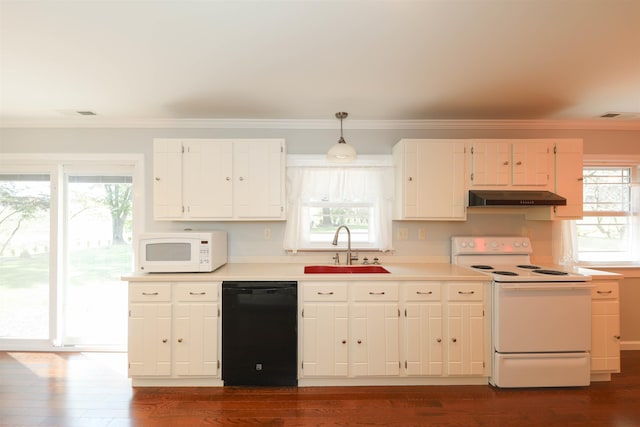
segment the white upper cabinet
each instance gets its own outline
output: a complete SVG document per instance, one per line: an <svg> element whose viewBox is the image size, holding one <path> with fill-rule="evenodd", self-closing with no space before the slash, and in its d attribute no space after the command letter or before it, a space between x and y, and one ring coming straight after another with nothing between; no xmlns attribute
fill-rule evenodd
<svg viewBox="0 0 640 427"><path fill-rule="evenodd" d="M552 174L553 170L553 142L549 140L472 140L470 149L471 157L471 164L470 187L474 188L499 189L505 189L509 188L520 189L551 190L553 186Z"/></svg>
<svg viewBox="0 0 640 427"><path fill-rule="evenodd" d="M575 140L562 140L557 142L554 148L556 159L555 164L556 168L555 173L555 192L568 200L566 206L557 206L555 209L555 217L559 219L569 219L582 218L583 214L583 144L582 140L577 139Z"/></svg>
<svg viewBox="0 0 640 427"><path fill-rule="evenodd" d="M281 139L155 139L154 144L154 218L158 220L280 220L285 219L284 207L285 203L284 181L285 165L285 142Z"/></svg>
<svg viewBox="0 0 640 427"><path fill-rule="evenodd" d="M395 171L395 189L394 220L466 220L465 201L465 142L460 140L437 140L403 139L393 147L393 155Z"/></svg>

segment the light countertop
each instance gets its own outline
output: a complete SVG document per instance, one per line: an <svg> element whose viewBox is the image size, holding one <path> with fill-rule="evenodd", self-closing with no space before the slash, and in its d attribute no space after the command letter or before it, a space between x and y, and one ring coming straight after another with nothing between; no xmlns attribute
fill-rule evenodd
<svg viewBox="0 0 640 427"><path fill-rule="evenodd" d="M132 273L123 276L122 280L132 282L216 282L230 280L257 281L261 280L272 281L286 280L307 281L328 281L345 280L354 281L359 280L371 281L386 280L409 281L413 280L430 281L490 281L487 275L472 270L447 263L414 263L386 264L382 265L391 273L357 274L304 274L304 264L290 263L229 263L210 273Z"/></svg>

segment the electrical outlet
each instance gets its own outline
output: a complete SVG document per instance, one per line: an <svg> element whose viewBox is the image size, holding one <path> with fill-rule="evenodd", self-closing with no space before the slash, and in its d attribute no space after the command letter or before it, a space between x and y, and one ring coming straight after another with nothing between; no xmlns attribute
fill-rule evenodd
<svg viewBox="0 0 640 427"><path fill-rule="evenodd" d="M426 228L421 228L419 229L418 238L420 240L426 240Z"/></svg>
<svg viewBox="0 0 640 427"><path fill-rule="evenodd" d="M263 229L263 236L264 240L271 240L272 236L271 232L271 228L267 227Z"/></svg>
<svg viewBox="0 0 640 427"><path fill-rule="evenodd" d="M409 233L408 228L398 228L397 232L397 236L398 240L408 240L408 237Z"/></svg>

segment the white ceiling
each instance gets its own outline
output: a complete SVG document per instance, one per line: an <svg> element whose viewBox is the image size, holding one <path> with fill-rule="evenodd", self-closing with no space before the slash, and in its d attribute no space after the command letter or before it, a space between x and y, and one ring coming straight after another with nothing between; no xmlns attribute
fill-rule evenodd
<svg viewBox="0 0 640 427"><path fill-rule="evenodd" d="M99 118L113 121L201 119L333 119L336 111L348 111L352 120L548 120L590 120L608 112L634 113L622 117L640 121L640 0L404 0L230 1L14 1L0 0L0 121L7 123L78 120L77 110L95 110Z"/></svg>

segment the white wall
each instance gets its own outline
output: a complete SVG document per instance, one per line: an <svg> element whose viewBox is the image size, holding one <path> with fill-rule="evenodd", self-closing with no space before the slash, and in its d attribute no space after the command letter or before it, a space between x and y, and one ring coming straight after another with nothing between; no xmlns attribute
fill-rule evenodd
<svg viewBox="0 0 640 427"><path fill-rule="evenodd" d="M145 174L147 183L152 183L152 140L159 137L172 138L239 138L246 137L285 138L289 154L322 154L338 140L339 130L287 129L197 129L163 128L158 129L88 128L1 128L0 133L0 153L142 153L145 157ZM516 130L494 129L405 129L360 130L345 127L345 138L362 154L390 154L392 146L401 138L578 138L584 139L585 153L636 154L640 151L640 131L628 130L609 131L599 130ZM443 258L449 257L449 236L471 234L527 235L533 240L534 258L545 259L550 255L554 237L550 222L525 220L522 215L484 215L470 215L467 222L394 222L394 237L399 226L409 229L409 239L402 241L394 240L395 256L417 256ZM284 222L252 223L233 223L229 222L211 223L157 222L152 219L151 184L147 184L145 205L146 217L144 222L147 231L180 230L186 227L205 229L217 228L228 230L230 237L229 254L233 257L256 256L285 256L281 243L284 232ZM271 228L272 240L263 240L265 226ZM417 240L420 227L426 230L426 241Z"/></svg>

